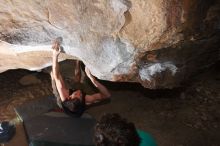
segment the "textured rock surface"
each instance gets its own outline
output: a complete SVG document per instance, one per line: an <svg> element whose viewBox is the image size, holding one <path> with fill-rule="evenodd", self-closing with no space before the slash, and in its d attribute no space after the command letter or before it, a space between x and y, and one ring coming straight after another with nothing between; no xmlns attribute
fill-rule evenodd
<svg viewBox="0 0 220 146"><path fill-rule="evenodd" d="M59 36L63 37L63 42L64 52L69 55L62 54L61 60L74 56L83 61L90 69L93 74L101 79L116 81L124 81L139 82L147 88L171 88L179 85L184 79L201 69L219 60L219 48L220 12L219 1L193 0L111 0L104 1L102 0L43 0L29 0L25 1L19 0L3 0L0 4L0 63L0 72L16 68L24 68L32 70L37 70L45 67L51 65L51 57L50 48L51 40Z"/></svg>

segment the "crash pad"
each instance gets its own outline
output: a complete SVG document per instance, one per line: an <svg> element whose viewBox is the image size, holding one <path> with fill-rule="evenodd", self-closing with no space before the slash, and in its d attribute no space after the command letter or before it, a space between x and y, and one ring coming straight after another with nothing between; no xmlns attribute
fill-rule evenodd
<svg viewBox="0 0 220 146"><path fill-rule="evenodd" d="M55 97L51 96L52 97L43 97L38 99L34 99L19 106L14 108L15 112L19 118L23 121L31 118L42 114L47 112L53 109L58 108L57 103L56 105Z"/></svg>
<svg viewBox="0 0 220 146"><path fill-rule="evenodd" d="M29 146L93 146L93 131L96 121L92 118L87 118L87 116L79 118L75 118L67 116L54 116L54 114L50 114L46 113L47 114L40 115L24 121L24 124L27 136L29 142Z"/></svg>

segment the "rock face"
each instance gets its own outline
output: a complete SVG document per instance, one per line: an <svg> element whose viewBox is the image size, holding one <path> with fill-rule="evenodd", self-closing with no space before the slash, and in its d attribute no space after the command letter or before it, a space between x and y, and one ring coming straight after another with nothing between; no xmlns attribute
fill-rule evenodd
<svg viewBox="0 0 220 146"><path fill-rule="evenodd" d="M219 1L209 0L127 0L59 0L30 0L26 1L18 0L2 0L0 4L0 56L1 60L0 65L0 72L16 68L25 68L31 70L37 70L51 65L51 41L57 37L63 37L63 47L65 53L61 56L61 60L68 58L76 57L84 62L95 76L101 79L113 81L120 81L139 82L147 88L170 88L179 86L181 82L199 70L212 64L219 60L220 22L220 6Z"/></svg>

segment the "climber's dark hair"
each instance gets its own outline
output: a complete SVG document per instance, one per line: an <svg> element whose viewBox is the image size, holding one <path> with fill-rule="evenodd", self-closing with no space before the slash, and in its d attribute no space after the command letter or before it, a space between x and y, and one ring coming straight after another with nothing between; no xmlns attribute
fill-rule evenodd
<svg viewBox="0 0 220 146"><path fill-rule="evenodd" d="M85 107L85 94L82 90L82 96L81 96L79 100L79 98L75 98L70 100L65 100L67 101L62 102L62 108L64 109L65 113L71 116L75 117L79 117L84 113L86 105ZM69 89L69 95L70 95L78 89Z"/></svg>

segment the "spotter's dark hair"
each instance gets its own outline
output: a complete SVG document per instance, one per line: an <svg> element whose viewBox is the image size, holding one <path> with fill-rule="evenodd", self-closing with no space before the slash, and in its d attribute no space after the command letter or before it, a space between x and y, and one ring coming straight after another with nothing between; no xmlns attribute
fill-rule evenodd
<svg viewBox="0 0 220 146"><path fill-rule="evenodd" d="M101 118L97 123L95 127L95 132L94 141L96 146L139 146L140 142L140 138L133 123L129 122L127 122L127 120L122 118L119 114L115 113L111 114L104 114Z"/></svg>

